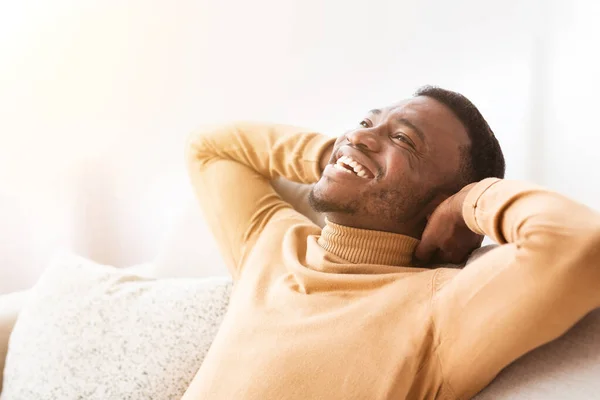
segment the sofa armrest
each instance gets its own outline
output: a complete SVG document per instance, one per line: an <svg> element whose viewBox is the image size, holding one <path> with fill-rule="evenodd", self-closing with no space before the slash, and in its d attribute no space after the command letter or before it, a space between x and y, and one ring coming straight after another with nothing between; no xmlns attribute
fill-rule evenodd
<svg viewBox="0 0 600 400"><path fill-rule="evenodd" d="M26 290L3 295L0 295L0 394L2 390L2 380L6 356L8 348L8 341L19 312L24 304L29 294L29 290Z"/></svg>

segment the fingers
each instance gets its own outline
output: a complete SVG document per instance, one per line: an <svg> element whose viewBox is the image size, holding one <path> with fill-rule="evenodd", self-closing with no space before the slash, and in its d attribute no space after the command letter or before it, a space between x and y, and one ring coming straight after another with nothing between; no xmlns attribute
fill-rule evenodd
<svg viewBox="0 0 600 400"><path fill-rule="evenodd" d="M451 251L453 252L446 253L445 262L447 263L456 264L460 264L464 262L468 256L469 252L461 251Z"/></svg>
<svg viewBox="0 0 600 400"><path fill-rule="evenodd" d="M414 258L417 264L426 264L433 260L440 248L439 239L439 230L436 226L435 221L429 220L422 234L421 240L416 249L415 248Z"/></svg>
<svg viewBox="0 0 600 400"><path fill-rule="evenodd" d="M417 264L421 265L433 262L436 263L443 263L460 264L466 261L467 258L473 249L473 246L462 243L457 243L452 241L441 247L435 242L427 239L424 234L424 239L417 247L415 251L414 257Z"/></svg>
<svg viewBox="0 0 600 400"><path fill-rule="evenodd" d="M418 264L424 264L430 261L433 257L434 253L438 250L438 247L433 240L428 240L428 238L424 233L423 238L415 250L414 257Z"/></svg>
<svg viewBox="0 0 600 400"><path fill-rule="evenodd" d="M466 262L469 256L473 250L479 247L481 240L477 238L473 238L475 239L470 241L466 239L462 241L451 243L453 244L443 248L440 252L440 262L446 263L457 264L462 264Z"/></svg>

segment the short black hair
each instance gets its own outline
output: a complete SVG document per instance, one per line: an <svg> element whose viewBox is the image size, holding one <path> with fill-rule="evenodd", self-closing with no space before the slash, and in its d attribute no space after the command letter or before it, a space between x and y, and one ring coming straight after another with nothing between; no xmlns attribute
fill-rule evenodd
<svg viewBox="0 0 600 400"><path fill-rule="evenodd" d="M464 151L465 159L462 168L462 186L472 182L476 182L488 177L504 178L505 170L505 160L498 141L489 125L475 105L467 98L459 93L434 86L427 85L421 87L415 92L414 97L425 96L434 99L448 107L464 125L471 141L471 146Z"/></svg>

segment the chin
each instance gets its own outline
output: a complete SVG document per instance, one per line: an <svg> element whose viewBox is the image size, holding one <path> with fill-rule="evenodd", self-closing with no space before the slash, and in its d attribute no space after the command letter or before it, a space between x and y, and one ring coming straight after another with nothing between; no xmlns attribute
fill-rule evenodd
<svg viewBox="0 0 600 400"><path fill-rule="evenodd" d="M336 187L337 185L325 177L322 177L313 187L309 195L309 204L316 212L325 213L337 213L354 214L359 210L360 206L358 199L358 194Z"/></svg>

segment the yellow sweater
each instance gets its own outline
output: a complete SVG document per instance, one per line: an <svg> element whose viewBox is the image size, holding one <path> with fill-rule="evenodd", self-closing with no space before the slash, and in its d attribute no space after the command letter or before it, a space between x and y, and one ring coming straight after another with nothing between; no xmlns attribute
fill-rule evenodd
<svg viewBox="0 0 600 400"><path fill-rule="evenodd" d="M298 182L315 183L321 174L318 160L332 139L316 133L287 126L244 123L193 135L187 147L188 166L194 188L208 222L233 275L235 286L228 312L204 362L183 398L188 400L401 399L462 399L471 397L487 385L501 369L525 353L561 335L587 313L600 305L600 215L584 206L555 193L525 183L487 178L475 186L464 204L463 215L470 228L503 244L462 269L410 267L410 261L418 240L398 234L361 230L330 223L322 230L292 208L275 193L268 181L279 176Z"/></svg>

